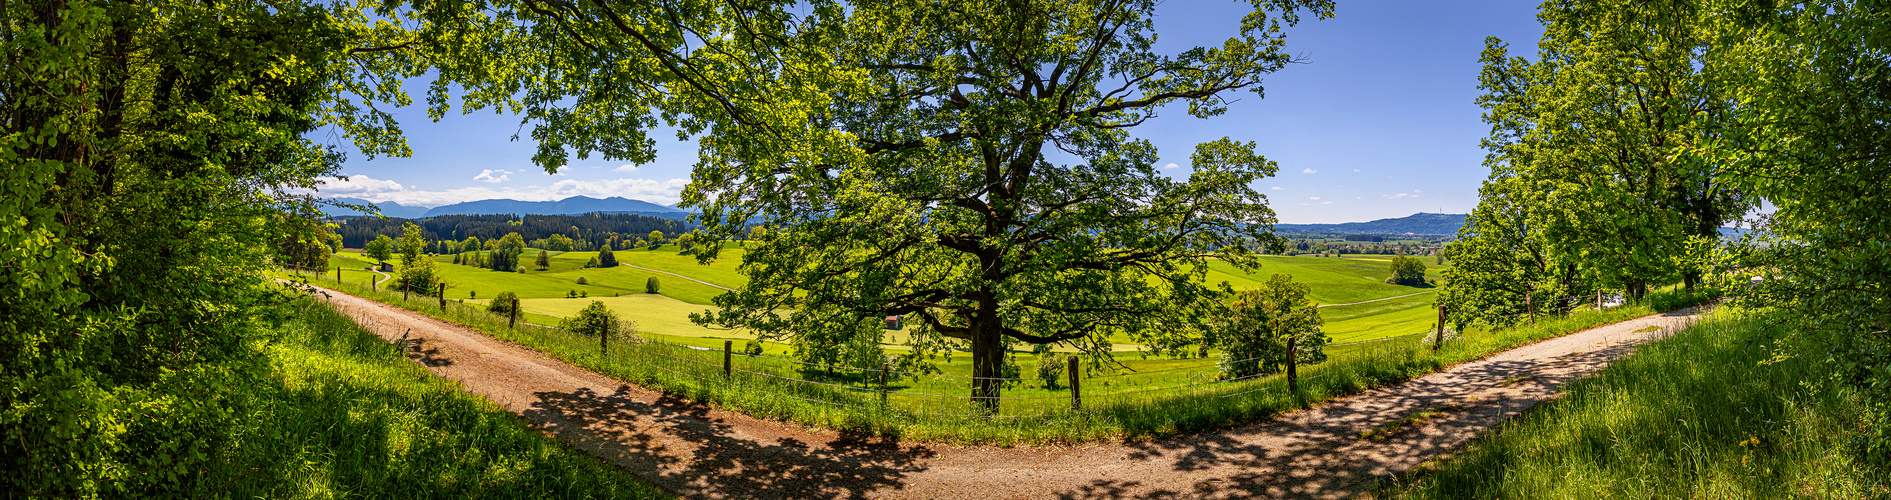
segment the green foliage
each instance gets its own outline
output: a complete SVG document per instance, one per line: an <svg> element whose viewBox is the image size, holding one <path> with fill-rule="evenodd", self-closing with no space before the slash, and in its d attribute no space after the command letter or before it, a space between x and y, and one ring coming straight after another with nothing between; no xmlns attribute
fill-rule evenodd
<svg viewBox="0 0 1891 500"><path fill-rule="evenodd" d="M585 277L580 276L575 279L576 284L582 285L589 284Z"/></svg>
<svg viewBox="0 0 1891 500"><path fill-rule="evenodd" d="M394 255L395 249L395 243L393 239L384 234L378 236L364 246L364 254L369 257L379 262L384 262L390 259Z"/></svg>
<svg viewBox="0 0 1891 500"><path fill-rule="evenodd" d="M335 251L329 244L337 235L310 218L279 216L276 221L282 230L282 234L276 244L277 265L309 271L322 272L328 270L329 256Z"/></svg>
<svg viewBox="0 0 1891 500"><path fill-rule="evenodd" d="M544 250L540 250L535 261L536 267L540 270L545 270L549 268L550 264L548 251Z"/></svg>
<svg viewBox="0 0 1891 500"><path fill-rule="evenodd" d="M500 316L510 316L512 313L513 302L518 299L517 295L510 291L502 291L493 297L484 310Z"/></svg>
<svg viewBox="0 0 1891 500"><path fill-rule="evenodd" d="M508 234L495 242L488 261L488 267L497 271L510 272L521 269L519 257L526 249L524 240L517 232Z"/></svg>
<svg viewBox="0 0 1891 500"><path fill-rule="evenodd" d="M1307 285L1293 281L1291 276L1275 273L1258 289L1240 292L1228 307L1210 339L1221 347L1221 372L1227 378L1240 378L1280 372L1288 360L1287 341L1290 336L1295 340L1293 358L1298 365L1317 364L1328 359L1323 348L1330 341L1320 329L1323 322L1319 309L1307 298Z"/></svg>
<svg viewBox="0 0 1891 500"><path fill-rule="evenodd" d="M596 267L610 268L618 266L619 264L612 250L608 246L601 250L596 260Z"/></svg>
<svg viewBox="0 0 1891 500"><path fill-rule="evenodd" d="M559 327L564 330L588 337L612 339L624 339L637 340L635 324L621 318L600 301L593 301L575 315L561 321Z"/></svg>
<svg viewBox="0 0 1891 500"><path fill-rule="evenodd" d="M481 245L481 241L475 237L470 236L463 240L458 244L458 252L477 252L484 249Z"/></svg>
<svg viewBox="0 0 1891 500"><path fill-rule="evenodd" d="M1068 364L1066 358L1050 352L1046 352L1039 355L1036 365L1036 378L1042 382L1047 389L1056 389L1060 381L1063 377Z"/></svg>
<svg viewBox="0 0 1891 500"><path fill-rule="evenodd" d="M1771 202L1777 209L1743 246L1719 250L1718 268L1729 281L1722 288L1737 292L1742 303L1786 309L1793 332L1815 348L1778 353L1783 356L1809 356L1821 362L1835 378L1852 384L1869 403L1875 436L1861 441L1861 447L1881 465L1891 464L1891 300L1891 217L1885 216L1891 188L1891 138L1891 91L1882 54L1891 49L1891 28L1883 3L1820 1L1777 11L1749 5L1729 12L1723 26L1745 29L1725 37L1729 46L1716 48L1722 63L1709 67L1732 91L1727 103L1735 109L1714 145L1698 161L1723 166L1724 175L1740 189ZM1766 278L1749 289L1743 281L1754 276Z"/></svg>
<svg viewBox="0 0 1891 500"><path fill-rule="evenodd" d="M211 497L236 471L227 460L231 447L261 437L238 435L241 421L263 403L238 389L270 377L269 364L253 347L271 336L260 273L284 240L312 235L292 229L321 226L313 219L279 223L314 211L310 201L287 192L335 174L341 156L309 140L317 126L329 125L368 156L405 153L406 147L383 113L359 103L401 101L398 86L374 87L368 80L399 80L414 68L376 53L351 53L350 48L381 45L394 33L373 29L356 7L291 0L271 3L111 2L8 2L1 6L0 146L0 312L0 464L0 491L18 497ZM296 259L310 263L321 238L296 240Z"/></svg>
<svg viewBox="0 0 1891 500"><path fill-rule="evenodd" d="M414 293L425 295L436 293L435 286L439 283L438 270L435 261L423 253L426 241L420 228L410 222L403 227L403 236L397 241L402 264L395 282L396 286Z"/></svg>
<svg viewBox="0 0 1891 500"><path fill-rule="evenodd" d="M1426 268L1418 258L1401 255L1393 258L1391 262L1389 271L1391 276L1386 279L1386 283L1408 286L1423 286L1427 284L1426 277Z"/></svg>
<svg viewBox="0 0 1891 500"><path fill-rule="evenodd" d="M645 292L649 294L655 294L660 292L661 284L658 278L654 276L648 278L645 285Z"/></svg>

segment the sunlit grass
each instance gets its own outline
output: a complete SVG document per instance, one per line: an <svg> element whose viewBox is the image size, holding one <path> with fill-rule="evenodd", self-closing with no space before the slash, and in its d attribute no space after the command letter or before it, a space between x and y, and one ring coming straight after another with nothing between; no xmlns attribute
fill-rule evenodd
<svg viewBox="0 0 1891 500"><path fill-rule="evenodd" d="M203 472L212 476L201 483L218 486L217 490L198 492L205 497L250 498L665 498L660 490L545 435L486 399L459 391L458 384L438 378L404 357L398 347L362 330L349 319L303 296L284 306L294 311L265 348L274 378L243 385L255 411L234 434L242 437L225 467Z"/></svg>
<svg viewBox="0 0 1891 500"><path fill-rule="evenodd" d="M1560 399L1547 403L1429 471L1407 477L1407 486L1390 486L1379 495L1406 498L1714 498L1718 499L1831 498L1891 498L1891 477L1884 468L1859 461L1847 443L1863 432L1862 403L1851 389L1828 375L1818 361L1805 356L1778 358L1784 336L1766 314L1725 313L1640 349L1636 354L1569 388Z"/></svg>

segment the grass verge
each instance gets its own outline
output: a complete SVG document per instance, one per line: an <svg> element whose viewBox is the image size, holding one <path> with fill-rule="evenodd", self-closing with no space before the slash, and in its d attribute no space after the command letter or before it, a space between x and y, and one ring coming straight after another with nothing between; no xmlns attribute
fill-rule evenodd
<svg viewBox="0 0 1891 500"><path fill-rule="evenodd" d="M1843 498L1852 499L1891 498L1891 473L1860 461L1846 443L1865 432L1861 400L1847 385L1834 381L1814 360L1779 356L1782 335L1763 312L1722 311L1711 319L1639 349L1637 353L1570 387L1562 398L1544 405L1470 445L1454 458L1425 466L1400 485L1390 485L1374 496L1418 499L1437 498Z"/></svg>
<svg viewBox="0 0 1891 500"><path fill-rule="evenodd" d="M539 432L490 401L460 391L456 383L437 378L404 357L397 347L361 329L347 318L306 297L296 297L286 306L292 313L265 349L274 369L272 379L243 387L254 407L227 467L207 473L216 475L203 483L223 485L203 496L259 498L403 497L407 498L668 498L659 490Z"/></svg>
<svg viewBox="0 0 1891 500"><path fill-rule="evenodd" d="M1084 378L1083 408L1072 410L1068 389L1009 390L1001 413L992 419L976 416L965 396L970 392L965 380L948 376L893 376L884 396L864 373L842 374L836 377L770 358L735 357L732 375L722 375L722 353L676 345L651 343L599 353L597 341L554 329L525 326L509 328L504 319L452 301L443 309L434 298L403 299L399 295L342 283L341 291L468 326L488 335L546 353L561 360L610 377L754 415L817 427L855 429L925 440L985 444L1046 443L1153 438L1243 425L1311 404L1399 382L1514 347L1652 313L1645 305L1579 312L1526 327L1490 332L1471 332L1435 351L1410 337L1346 347L1328 362L1301 368L1301 393L1288 394L1284 378L1275 376L1238 381L1219 381L1208 378L1178 379L1162 370Z"/></svg>

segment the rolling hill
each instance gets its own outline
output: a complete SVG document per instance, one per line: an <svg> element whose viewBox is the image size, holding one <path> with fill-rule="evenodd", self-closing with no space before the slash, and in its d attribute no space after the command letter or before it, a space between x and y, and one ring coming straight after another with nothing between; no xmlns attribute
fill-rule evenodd
<svg viewBox="0 0 1891 500"><path fill-rule="evenodd" d="M1377 235L1453 235L1463 226L1468 214L1425 213L1421 212L1407 217L1382 219L1366 222L1355 222L1335 224L1275 224L1276 232L1284 234L1354 234Z"/></svg>

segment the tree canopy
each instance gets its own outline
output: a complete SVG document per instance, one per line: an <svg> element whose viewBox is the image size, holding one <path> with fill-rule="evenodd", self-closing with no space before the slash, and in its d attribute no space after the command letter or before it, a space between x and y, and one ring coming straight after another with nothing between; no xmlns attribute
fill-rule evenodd
<svg viewBox="0 0 1891 500"><path fill-rule="evenodd" d="M1196 146L1190 178L1176 181L1158 171L1156 148L1129 132L1171 105L1203 119L1221 114L1236 92L1259 92L1262 77L1291 63L1282 29L1306 15L1329 17L1333 5L1327 0L1261 0L1225 43L1164 54L1154 51L1154 1L957 2L947 9L928 2L759 2L678 6L659 19L591 3L520 4L500 0L476 4L526 28L494 26L509 67L442 73L468 89L463 100L470 107L512 104L533 126L541 167L557 169L569 151L646 162L652 153L643 132L662 120L698 137L701 154L683 204L702 209L695 253L705 261L716 259L721 243L758 222L774 234L743 254L747 287L717 299L719 310L698 320L800 342L835 342L876 332L887 314L918 317L916 351L929 353L943 338L971 344L976 376L998 378L1004 342L1068 343L1107 357L1110 335L1167 336L1200 298L1216 292L1197 284L1211 257L1251 268L1250 243L1272 244L1273 213L1249 184L1277 170L1248 143L1225 138ZM980 383L973 393L990 401L998 386Z"/></svg>

